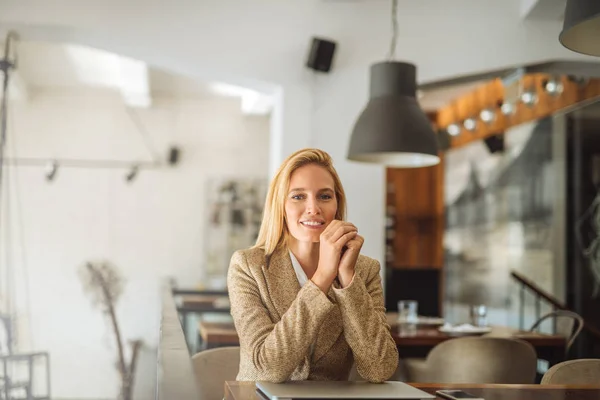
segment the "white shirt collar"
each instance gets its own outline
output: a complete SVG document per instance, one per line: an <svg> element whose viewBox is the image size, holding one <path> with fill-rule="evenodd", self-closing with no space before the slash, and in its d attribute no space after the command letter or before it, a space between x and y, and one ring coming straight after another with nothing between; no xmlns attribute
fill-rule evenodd
<svg viewBox="0 0 600 400"><path fill-rule="evenodd" d="M289 252L292 264L293 267L299 283L301 288L302 286L303 288L304 284L308 281L308 278L297 259L294 255L290 250Z"/></svg>

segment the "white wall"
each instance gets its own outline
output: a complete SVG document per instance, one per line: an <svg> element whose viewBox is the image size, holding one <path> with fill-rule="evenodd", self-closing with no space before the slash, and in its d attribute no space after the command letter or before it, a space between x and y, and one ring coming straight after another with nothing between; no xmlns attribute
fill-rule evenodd
<svg viewBox="0 0 600 400"><path fill-rule="evenodd" d="M11 220L6 220L7 210L2 214L4 227L11 226L13 270L19 271L18 284L22 347L51 351L53 398L114 398L119 385L114 366L116 355L112 334L98 309L93 309L83 291L77 276L77 268L87 260L108 259L117 265L127 282L124 296L117 309L126 339L141 338L150 346L146 353L155 351L159 329L159 286L162 278L171 275L188 288L199 283L203 273L206 194L204 188L209 177L230 176L267 177L269 142L269 121L267 117L248 117L241 114L239 101L223 98L172 100L158 98L151 109L136 111L156 146L164 156L170 143L181 146L182 157L180 165L153 170L142 170L133 182L125 183L125 170L59 169L54 182L46 182L43 167L8 168ZM9 156L128 160L142 160L150 158L140 135L128 116L118 94L45 91L33 94L30 103L12 107L9 129ZM138 398L153 398L155 358L145 355L139 367L146 379L138 382ZM28 271L32 329L27 328L27 306L23 301L24 283L22 271ZM21 256L21 233L24 239L25 264ZM22 227L19 222L19 210L22 215ZM26 343L31 332L32 343Z"/></svg>
<svg viewBox="0 0 600 400"><path fill-rule="evenodd" d="M168 70L206 80L215 79L265 90L281 90L281 108L276 111L273 123L276 134L272 139L271 169L293 150L309 145L321 147L332 154L349 196L349 216L366 238L363 253L384 260L384 168L346 162L345 156L350 130L367 97L369 65L386 57L389 43L389 1L258 0L250 1L216 0L192 1L94 1L58 0L50 3L23 0L0 3L0 20L4 28L16 28L24 38L65 41L94 46L137 58ZM561 26L560 21L524 21L519 18L520 0L453 0L401 0L400 5L400 33L397 58L418 64L418 77L421 82L500 67L556 58L584 58L562 48L557 39ZM332 73L315 77L304 67L309 42L313 35L328 37L339 42Z"/></svg>

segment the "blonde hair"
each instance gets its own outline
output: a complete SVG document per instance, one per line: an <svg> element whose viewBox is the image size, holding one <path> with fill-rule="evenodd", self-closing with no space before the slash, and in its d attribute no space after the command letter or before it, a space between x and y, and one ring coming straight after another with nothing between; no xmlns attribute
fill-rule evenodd
<svg viewBox="0 0 600 400"><path fill-rule="evenodd" d="M264 250L266 255L270 256L278 247L284 244L289 234L285 219L285 202L292 173L302 166L313 164L323 167L330 173L334 181L334 190L337 203L337 208L335 219L345 220L346 212L346 196L338 174L333 166L332 160L329 154L319 149L310 148L300 150L292 154L282 163L270 184L267 195L260 230L254 248L260 248Z"/></svg>

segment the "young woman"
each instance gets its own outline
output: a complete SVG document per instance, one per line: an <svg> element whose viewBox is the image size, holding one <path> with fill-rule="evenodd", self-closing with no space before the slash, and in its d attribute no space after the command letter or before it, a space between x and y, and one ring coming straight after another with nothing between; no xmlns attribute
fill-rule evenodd
<svg viewBox="0 0 600 400"><path fill-rule="evenodd" d="M238 380L282 382L292 380L346 380L354 362L360 376L371 382L381 382L393 376L398 363L398 353L386 321L379 262L359 254L364 241L353 224L345 221L346 199L339 177L328 154L319 149L303 149L289 156L282 164L269 187L260 232L254 247L236 252L232 257L228 275L228 287L231 304L231 312L240 340L241 359Z"/></svg>

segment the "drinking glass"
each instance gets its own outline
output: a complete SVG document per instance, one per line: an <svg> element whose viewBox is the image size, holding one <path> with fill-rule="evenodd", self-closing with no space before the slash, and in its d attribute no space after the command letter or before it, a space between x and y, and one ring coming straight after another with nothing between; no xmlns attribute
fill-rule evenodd
<svg viewBox="0 0 600 400"><path fill-rule="evenodd" d="M487 327L487 307L484 305L472 305L470 314L471 318L471 325L478 327Z"/></svg>
<svg viewBox="0 0 600 400"><path fill-rule="evenodd" d="M416 330L418 319L418 302L414 300L402 300L398 302L398 325L402 333L416 332Z"/></svg>

